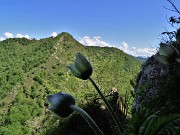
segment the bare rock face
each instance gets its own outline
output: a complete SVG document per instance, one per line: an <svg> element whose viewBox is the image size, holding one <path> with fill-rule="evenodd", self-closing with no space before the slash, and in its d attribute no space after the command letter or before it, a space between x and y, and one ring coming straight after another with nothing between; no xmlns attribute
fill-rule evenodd
<svg viewBox="0 0 180 135"><path fill-rule="evenodd" d="M180 100L180 64L176 63L171 65L165 65L159 62L152 56L152 57L147 60L144 64L142 68L142 70L138 77L137 82L135 89L136 97L132 108L132 112L136 112L139 108L144 107L151 107L155 106L160 108L163 107L171 109L172 112L180 112L180 104L179 106Z"/></svg>

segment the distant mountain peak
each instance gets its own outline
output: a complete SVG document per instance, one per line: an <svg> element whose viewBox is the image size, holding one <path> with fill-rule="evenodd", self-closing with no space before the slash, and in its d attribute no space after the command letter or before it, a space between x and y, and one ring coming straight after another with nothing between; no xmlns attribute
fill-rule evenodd
<svg viewBox="0 0 180 135"><path fill-rule="evenodd" d="M67 32L61 32L61 33L57 35L59 36L66 36L74 38L73 37L73 36Z"/></svg>
<svg viewBox="0 0 180 135"><path fill-rule="evenodd" d="M139 61L144 62L146 62L148 58L147 57L143 57L140 56L136 57Z"/></svg>
<svg viewBox="0 0 180 135"><path fill-rule="evenodd" d="M67 32L63 32L59 34L58 35L56 38L60 38L60 41L65 41L63 42L68 41L74 41L75 40L73 36Z"/></svg>

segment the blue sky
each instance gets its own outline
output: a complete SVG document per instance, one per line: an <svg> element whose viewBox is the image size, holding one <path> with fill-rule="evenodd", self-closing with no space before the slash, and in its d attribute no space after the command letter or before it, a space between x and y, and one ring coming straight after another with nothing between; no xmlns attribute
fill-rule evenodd
<svg viewBox="0 0 180 135"><path fill-rule="evenodd" d="M165 27L166 28L171 31L171 26L166 22L166 17L171 15L173 13L163 8L163 6L170 8L170 4L165 0L0 0L0 38L3 39L7 38L7 32L13 34L13 37L17 37L17 34L28 37L33 38L43 38L51 36L52 32L56 32L58 34L64 31L68 32L74 36L78 40L87 45L97 45L101 46L101 43L107 45L116 47L122 49L127 47L133 47L137 49L149 48L158 46L158 37L161 32L165 31ZM180 3L180 0L176 0L175 3Z"/></svg>

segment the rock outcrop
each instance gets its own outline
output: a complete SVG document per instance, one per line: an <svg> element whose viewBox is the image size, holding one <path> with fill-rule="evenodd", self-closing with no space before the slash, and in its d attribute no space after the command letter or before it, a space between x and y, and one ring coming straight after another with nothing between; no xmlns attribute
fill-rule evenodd
<svg viewBox="0 0 180 135"><path fill-rule="evenodd" d="M179 113L180 111L180 105L179 107L180 99L180 65L179 63L175 63L170 65L165 65L159 62L152 56L144 64L142 68L142 70L138 77L137 82L135 89L136 97L132 108L132 112L136 112L139 108L144 107L151 107L155 106L159 108L164 107L169 109L173 112L175 112Z"/></svg>

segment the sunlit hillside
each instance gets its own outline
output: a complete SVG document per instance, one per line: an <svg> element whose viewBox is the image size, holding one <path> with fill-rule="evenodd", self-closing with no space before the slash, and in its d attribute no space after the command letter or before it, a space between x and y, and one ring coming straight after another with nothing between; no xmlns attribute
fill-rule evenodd
<svg viewBox="0 0 180 135"><path fill-rule="evenodd" d="M135 82L136 77L140 70L141 64L137 59L124 53L120 49L105 47L92 47L84 46L74 39L70 34L64 32L55 37L51 37L38 40L35 39L29 40L25 38L11 38L0 42L0 116L0 134L6 135L25 134L45 134L52 133L56 129L60 127L64 127L68 121L71 123L70 119L59 120L51 116L51 114L47 108L48 104L46 98L47 95L62 91L72 94L76 99L77 104L82 107L87 107L94 99L99 98L95 90L88 81L83 81L74 77L67 68L68 64L74 61L76 52L80 52L86 56L92 63L94 70L92 76L100 87L105 95L109 94L112 88L117 88L120 94L124 96L126 92L130 93L133 89L132 82ZM57 132L64 132L61 130ZM71 118L73 118L72 114Z"/></svg>

